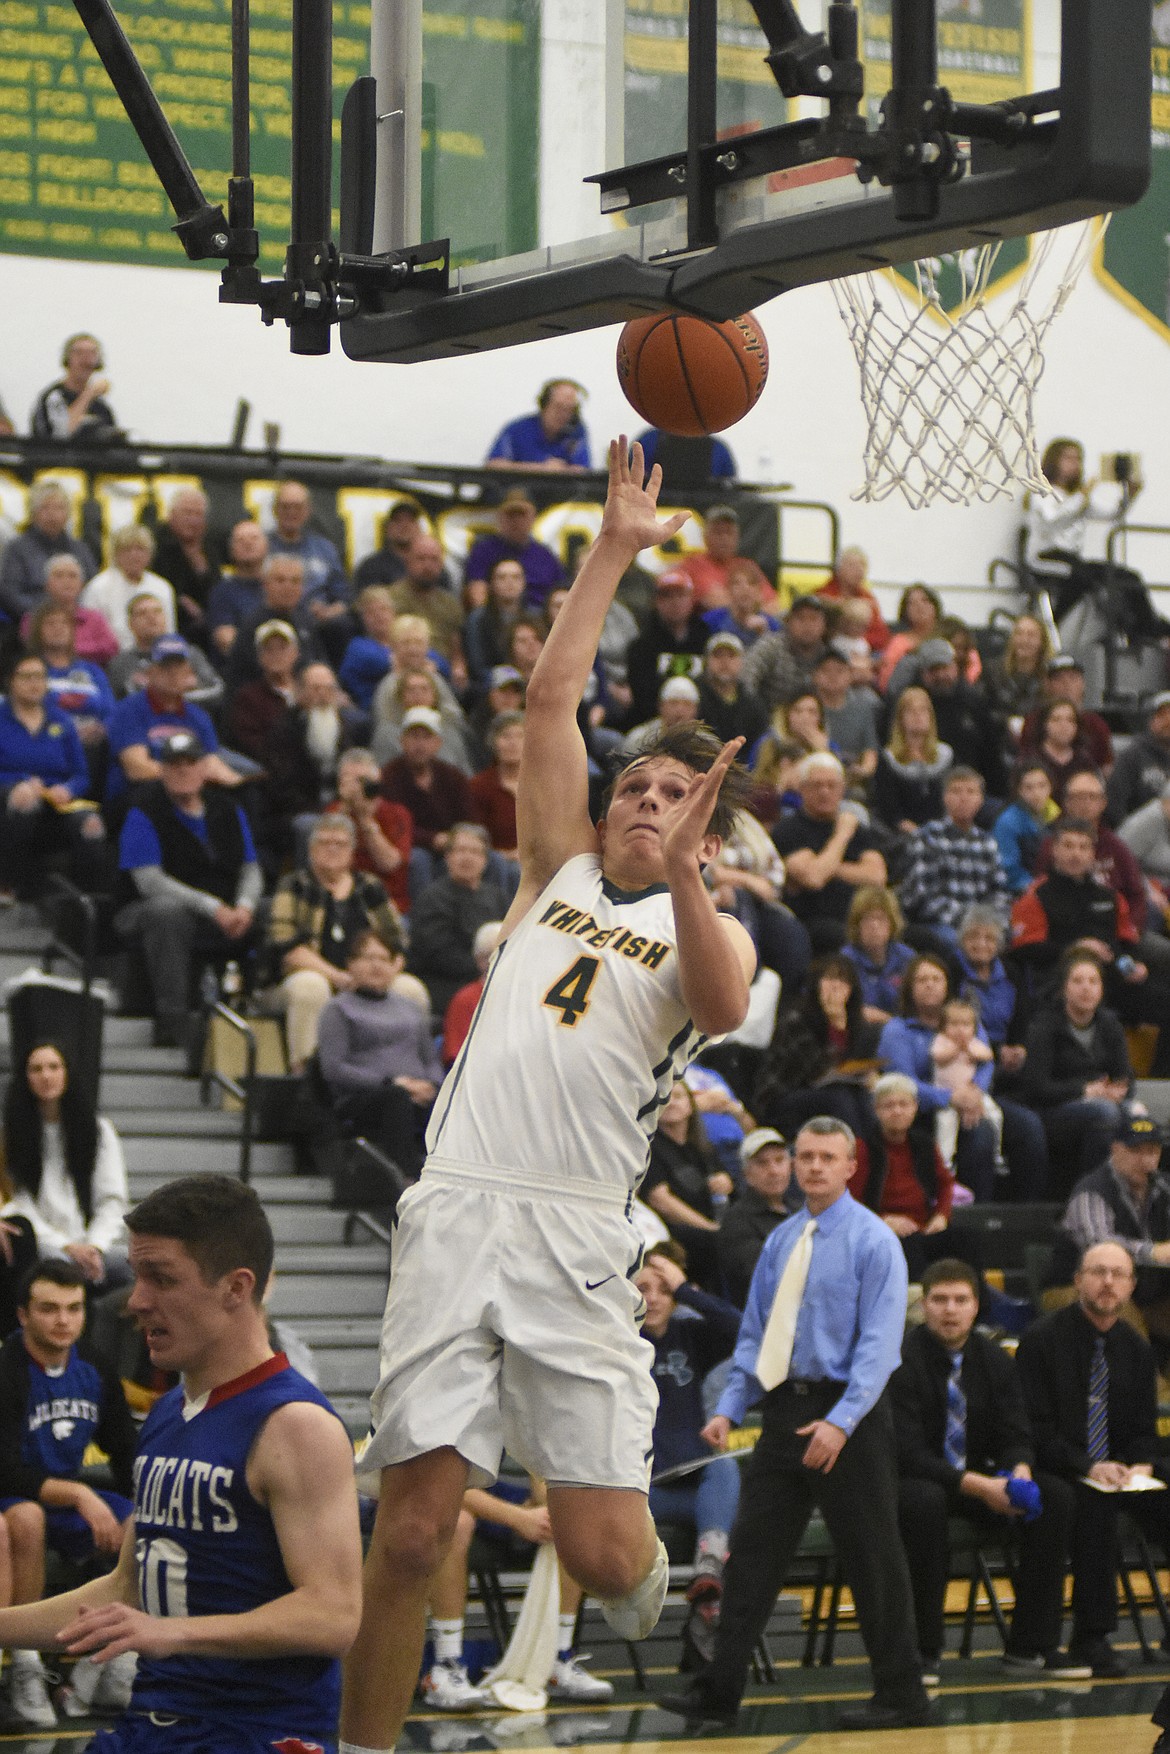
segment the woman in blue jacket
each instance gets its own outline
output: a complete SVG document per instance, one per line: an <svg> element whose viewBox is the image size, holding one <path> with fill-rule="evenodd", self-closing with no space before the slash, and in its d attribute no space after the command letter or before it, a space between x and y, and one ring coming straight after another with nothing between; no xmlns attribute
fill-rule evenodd
<svg viewBox="0 0 1170 1754"><path fill-rule="evenodd" d="M901 1013L884 1026L879 1043L879 1057L887 1068L905 1073L915 1080L920 1110L932 1115L949 1104L959 1110L961 1123L967 1106L975 1125L960 1125L955 1165L956 1175L981 1201L997 1195L994 1135L974 1102L933 1082L930 1046L941 1025L942 1009L952 990L952 970L936 955L919 955L906 968L901 990ZM1007 1192L1015 1201L1042 1198L1047 1175L1048 1155L1043 1125L1037 1113L1019 1102L1006 1101L997 1089L996 1098L1003 1112L1003 1150L1011 1180ZM985 1092L992 1082L993 1066L989 1063L976 1073L976 1087ZM964 983L964 996L979 1001L978 982ZM988 1031L980 1021L978 1038L989 1043Z"/></svg>
<svg viewBox="0 0 1170 1754"><path fill-rule="evenodd" d="M81 740L69 716L45 702L49 678L43 658L31 652L17 656L9 672L7 695L0 704L0 885L14 889L22 899L34 897L43 888L49 861L63 854L74 881L82 888L99 888L108 863L103 823L95 807L84 803L90 777Z"/></svg>

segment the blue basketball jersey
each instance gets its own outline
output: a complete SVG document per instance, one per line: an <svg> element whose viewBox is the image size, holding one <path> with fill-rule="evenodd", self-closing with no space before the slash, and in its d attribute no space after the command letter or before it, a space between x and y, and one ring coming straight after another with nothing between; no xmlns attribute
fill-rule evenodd
<svg viewBox="0 0 1170 1754"><path fill-rule="evenodd" d="M191 1616L242 1613L288 1593L293 1587L284 1566L271 1516L252 1496L244 1476L251 1449L267 1418L283 1404L308 1401L333 1411L326 1397L279 1354L251 1372L218 1388L193 1412L179 1386L160 1399L145 1422L135 1465L135 1510L139 1588L143 1607L150 1614ZM340 1693L340 1665L336 1660L302 1655L265 1659L228 1659L181 1655L159 1660L143 1655L140 1659L130 1710L282 1728L286 1735L331 1739L335 1733Z"/></svg>

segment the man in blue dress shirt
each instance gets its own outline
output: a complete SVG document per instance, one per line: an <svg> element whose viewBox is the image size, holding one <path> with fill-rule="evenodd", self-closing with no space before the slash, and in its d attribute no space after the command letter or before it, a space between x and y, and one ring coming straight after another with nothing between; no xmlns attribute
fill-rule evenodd
<svg viewBox="0 0 1170 1754"><path fill-rule="evenodd" d="M776 1228L766 1242L753 1276L728 1384L703 1435L713 1448L724 1449L730 1429L758 1401L762 1412L761 1438L745 1470L725 1575L723 1605L714 1663L683 1693L662 1698L662 1706L692 1720L732 1722L742 1696L751 1652L763 1631L814 1507L821 1508L853 1594L874 1677L873 1699L837 1716L841 1729L895 1728L925 1723L929 1711L916 1650L911 1585L897 1526L897 1469L892 1418L884 1390L899 1361L906 1309L907 1275L902 1250L890 1228L850 1197L846 1187L856 1167L854 1134L843 1122L820 1116L803 1127L795 1142L794 1168L807 1208Z"/></svg>

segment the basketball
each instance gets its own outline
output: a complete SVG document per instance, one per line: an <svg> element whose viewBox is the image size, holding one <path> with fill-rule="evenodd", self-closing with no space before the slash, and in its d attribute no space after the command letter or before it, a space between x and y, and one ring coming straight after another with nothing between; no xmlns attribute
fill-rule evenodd
<svg viewBox="0 0 1170 1754"><path fill-rule="evenodd" d="M617 347L617 373L623 393L634 409L656 428L678 437L699 437L719 432L741 420L757 402L768 377L768 347L763 333L753 313L720 323L694 316L667 312L631 320L624 326Z"/></svg>

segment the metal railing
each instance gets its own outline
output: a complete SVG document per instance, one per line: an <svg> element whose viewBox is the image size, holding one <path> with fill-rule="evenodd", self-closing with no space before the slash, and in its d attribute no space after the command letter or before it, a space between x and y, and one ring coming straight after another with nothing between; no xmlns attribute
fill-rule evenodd
<svg viewBox="0 0 1170 1754"><path fill-rule="evenodd" d="M1131 523L1122 521L1110 527L1106 543L1106 588L1101 594L1100 608L1104 625L1103 649L1103 692L1106 704L1119 704L1117 693L1118 629L1115 612L1116 606L1112 575L1113 569L1127 565L1125 547L1130 536L1162 538L1170 538L1170 526ZM1136 704L1128 696L1124 704Z"/></svg>
<svg viewBox="0 0 1170 1754"><path fill-rule="evenodd" d="M252 1149L255 1117L254 1103L257 1057L257 1044L255 1032L249 1022L222 1001L217 1001L204 1013L209 1020L217 1016L245 1039L245 1069L242 1083L220 1069L205 1063L201 1075L201 1090L204 1103L208 1103L213 1086L218 1086L241 1103L241 1116L238 1177L245 1185L250 1182Z"/></svg>
<svg viewBox="0 0 1170 1754"><path fill-rule="evenodd" d="M343 1229L343 1241L348 1247L353 1245L359 1230L363 1230L386 1247L388 1253L387 1268L389 1273L389 1252L392 1247L392 1231L365 1209L354 1208L347 1213ZM364 1137L360 1136L347 1142L350 1147L362 1155L386 1175L388 1184L394 1188L394 1205L410 1184L398 1165Z"/></svg>
<svg viewBox="0 0 1170 1754"><path fill-rule="evenodd" d="M84 994L89 995L95 974L98 910L95 898L83 892L62 875L54 873L49 879L47 893L41 898L40 909L51 934L42 954L42 970L50 974L57 958L65 959L79 972ZM65 908L76 909L82 920L82 946L80 950L62 934L61 916Z"/></svg>

